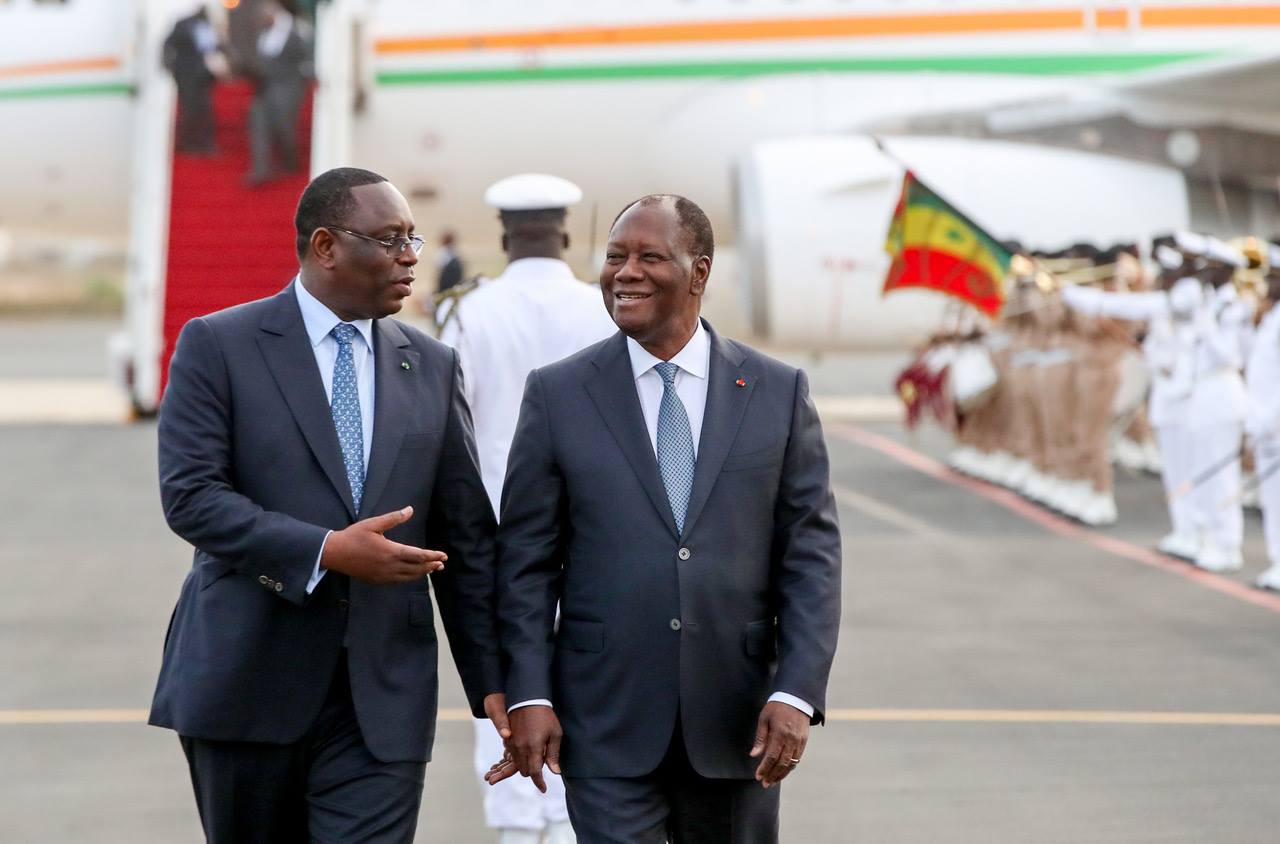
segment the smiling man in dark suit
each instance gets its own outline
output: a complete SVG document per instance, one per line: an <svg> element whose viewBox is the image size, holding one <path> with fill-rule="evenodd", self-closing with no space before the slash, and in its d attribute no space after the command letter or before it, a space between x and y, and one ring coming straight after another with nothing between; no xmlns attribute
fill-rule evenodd
<svg viewBox="0 0 1280 844"><path fill-rule="evenodd" d="M499 530L499 616L511 713L511 754L489 774L493 782L519 771L539 781L544 764L564 774L571 817L580 842L774 842L778 836L779 783L802 759L810 724L823 723L825 692L839 626L840 539L822 433L803 373L720 336L698 316L714 252L711 226L697 205L679 196L645 196L624 209L612 227L601 277L602 297L620 333L530 374L508 464Z"/></svg>
<svg viewBox="0 0 1280 844"><path fill-rule="evenodd" d="M493 617L493 515L483 487L456 353L390 317L410 292L421 243L405 198L377 173L342 167L317 176L302 195L295 220L299 276L276 296L195 319L182 329L158 421L161 499L170 528L195 547L194 566L184 583L169 630L150 722L177 730L187 757L204 831L210 842L411 842L435 730L437 648L428 574L472 710L506 728Z"/></svg>

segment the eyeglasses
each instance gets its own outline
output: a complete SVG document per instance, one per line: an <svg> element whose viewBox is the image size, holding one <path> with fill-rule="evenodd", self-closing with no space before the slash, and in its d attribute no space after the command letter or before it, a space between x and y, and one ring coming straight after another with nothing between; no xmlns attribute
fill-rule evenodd
<svg viewBox="0 0 1280 844"><path fill-rule="evenodd" d="M384 240L372 237L337 226L328 225L322 227L339 231L351 236L379 244L385 248L389 255L396 255L403 254L406 248L412 248L414 255L420 254L424 246L424 239L416 235L407 237L397 236Z"/></svg>

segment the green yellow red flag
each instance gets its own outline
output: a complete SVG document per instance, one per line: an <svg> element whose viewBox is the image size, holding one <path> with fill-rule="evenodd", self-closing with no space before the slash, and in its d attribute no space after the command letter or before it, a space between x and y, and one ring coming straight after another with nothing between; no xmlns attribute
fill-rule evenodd
<svg viewBox="0 0 1280 844"><path fill-rule="evenodd" d="M1012 254L992 237L907 171L904 176L902 191L890 225L885 247L892 259L882 293L909 287L933 289L964 300L991 316L997 315L1006 298L1005 280Z"/></svg>

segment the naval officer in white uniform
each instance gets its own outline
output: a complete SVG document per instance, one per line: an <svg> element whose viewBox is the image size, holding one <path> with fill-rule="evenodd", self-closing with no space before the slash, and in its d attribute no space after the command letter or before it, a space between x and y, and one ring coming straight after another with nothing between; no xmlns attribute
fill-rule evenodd
<svg viewBox="0 0 1280 844"><path fill-rule="evenodd" d="M581 200L581 189L567 180L544 174L521 174L494 183L485 194L485 201L498 209L503 228L502 245L510 263L496 279L484 280L454 303L446 303L452 310L443 326L440 339L458 350L464 375L464 390L473 413L483 483L497 515L508 455L528 374L532 369L550 364L610 335L618 330L603 305L599 287L579 281L562 258L569 242L565 226L567 209ZM549 844L573 842L561 778L547 771L547 794L540 793L529 778L513 777L485 790L485 812L487 825L499 830L499 844L537 844L545 833ZM503 744L491 722L477 719L475 766L480 779L503 754Z"/></svg>
<svg viewBox="0 0 1280 844"><path fill-rule="evenodd" d="M1144 347L1153 377L1149 416L1160 440L1166 490L1173 530L1159 542L1160 551L1193 560L1200 567L1213 572L1235 571L1241 566L1242 521L1238 504L1230 504L1239 489L1239 451L1245 404L1240 371L1247 342L1248 311L1233 297L1234 287L1221 283L1244 259L1236 250L1216 239L1180 231L1175 238L1180 255L1161 261L1173 277L1182 274L1166 293L1110 293L1083 287L1066 287L1062 298L1068 306L1083 313L1149 322L1149 331Z"/></svg>
<svg viewBox="0 0 1280 844"><path fill-rule="evenodd" d="M1254 582L1260 588L1280 590L1280 389L1276 389L1280 381L1280 307L1275 306L1280 297L1280 278L1274 269L1269 277L1266 300L1261 304L1264 314L1258 327L1245 372L1249 404L1246 420L1246 432L1253 447L1256 459L1266 547L1270 565ZM1271 246L1271 267L1280 267L1280 247Z"/></svg>

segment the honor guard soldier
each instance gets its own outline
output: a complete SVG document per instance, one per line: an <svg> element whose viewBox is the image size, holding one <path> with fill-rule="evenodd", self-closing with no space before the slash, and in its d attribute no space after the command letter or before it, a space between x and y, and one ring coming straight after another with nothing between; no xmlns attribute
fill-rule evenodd
<svg viewBox="0 0 1280 844"><path fill-rule="evenodd" d="M1268 254L1270 268L1265 277L1266 293L1260 305L1261 316L1245 372L1249 404L1245 428L1257 460L1257 484L1262 511L1265 542L1270 565L1254 582L1260 588L1280 590L1280 391L1275 388L1280 379L1280 309L1275 306L1280 297L1280 247L1271 245Z"/></svg>
<svg viewBox="0 0 1280 844"><path fill-rule="evenodd" d="M452 310L439 318L443 325L440 339L458 350L464 375L464 389L473 413L483 483L497 515L508 455L528 374L532 369L550 364L610 335L618 330L606 310L598 287L578 280L562 258L570 242L565 226L567 209L581 200L582 190L565 179L543 174L521 174L498 181L486 191L485 201L498 209L503 231L501 244L509 262L502 274L441 305ZM528 777L513 777L485 790L486 825L499 830L499 844L537 844L545 832L551 844L573 842L561 778L547 771L547 793L540 793ZM475 765L480 779L503 756L503 742L491 723L477 719Z"/></svg>
<svg viewBox="0 0 1280 844"><path fill-rule="evenodd" d="M1148 328L1143 348L1153 378L1148 408L1161 450L1162 472L1172 529L1158 544L1160 552L1191 560L1198 558L1202 541L1192 497L1187 493L1195 476L1193 445L1194 441L1190 427L1192 389L1195 383L1197 332L1204 327L1198 316L1205 308L1205 291L1199 279L1194 276L1194 264L1204 250L1203 239L1189 233L1179 233L1179 249L1163 245L1155 251L1162 268L1163 290L1147 293L1113 293L1081 286L1067 286L1062 293L1064 303L1073 310L1087 315L1146 322Z"/></svg>

